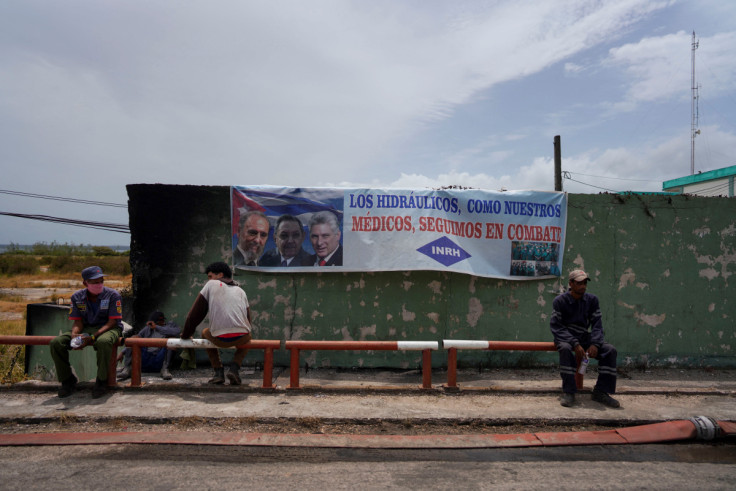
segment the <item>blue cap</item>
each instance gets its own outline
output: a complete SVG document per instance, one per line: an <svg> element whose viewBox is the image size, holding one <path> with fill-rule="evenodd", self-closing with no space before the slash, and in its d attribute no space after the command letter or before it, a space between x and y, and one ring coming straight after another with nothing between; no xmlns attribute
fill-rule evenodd
<svg viewBox="0 0 736 491"><path fill-rule="evenodd" d="M82 278L86 281L95 279L106 276L102 271L102 269L98 266L92 266L85 268L82 272Z"/></svg>

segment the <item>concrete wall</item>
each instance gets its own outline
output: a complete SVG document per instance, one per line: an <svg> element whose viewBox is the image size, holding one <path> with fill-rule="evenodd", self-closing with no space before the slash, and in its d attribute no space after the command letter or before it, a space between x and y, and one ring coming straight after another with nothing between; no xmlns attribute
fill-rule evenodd
<svg viewBox="0 0 736 491"><path fill-rule="evenodd" d="M569 196L564 273L577 267L585 268L593 278L588 290L600 296L607 339L618 347L621 365L736 366L735 294L728 294L730 276L736 272L736 200L720 198L594 194ZM542 341L551 339L548 326L552 301L565 285L558 280L505 281L451 273L421 272L287 274L247 273L236 277L249 296L257 339L402 340L485 339ZM128 185L134 300L134 326L141 327L149 311L159 309L181 324L204 281L204 266L216 260L230 261L229 187ZM420 353L375 352L371 353L311 352L301 355L312 366L350 367L355 366L412 368L420 365ZM462 366L550 365L556 363L555 353L462 352L459 357ZM434 366L445 366L447 357L442 350L432 358ZM286 352L277 353L276 363L288 364ZM248 355L247 364L260 359L260 352Z"/></svg>

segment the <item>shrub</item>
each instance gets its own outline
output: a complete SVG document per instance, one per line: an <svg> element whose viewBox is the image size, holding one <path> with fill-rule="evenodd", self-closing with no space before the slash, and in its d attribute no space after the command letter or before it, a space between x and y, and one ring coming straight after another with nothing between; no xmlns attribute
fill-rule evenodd
<svg viewBox="0 0 736 491"><path fill-rule="evenodd" d="M84 268L94 265L99 266L106 274L117 275L127 275L131 273L131 268L128 256L119 256L60 256L52 258L49 267L49 271L56 273L67 274L80 273Z"/></svg>
<svg viewBox="0 0 736 491"><path fill-rule="evenodd" d="M39 263L33 256L3 254L4 255L0 255L0 274L7 275L21 275L26 274L30 275L35 274L39 271Z"/></svg>

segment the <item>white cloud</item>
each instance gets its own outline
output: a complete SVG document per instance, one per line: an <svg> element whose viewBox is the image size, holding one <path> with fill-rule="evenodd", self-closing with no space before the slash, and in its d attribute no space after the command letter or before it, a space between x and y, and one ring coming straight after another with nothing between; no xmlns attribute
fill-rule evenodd
<svg viewBox="0 0 736 491"><path fill-rule="evenodd" d="M658 101L674 98L684 100L690 98L691 74L692 33L681 31L675 34L645 38L636 43L631 43L611 49L607 63L624 67L632 80L623 105L628 110L633 109L632 103ZM696 79L702 85L707 80L707 89L710 95L715 97L736 87L736 60L733 56L733 48L736 44L736 32L728 32L698 39L699 47L696 51ZM698 66L707 67L707 71L698 70Z"/></svg>

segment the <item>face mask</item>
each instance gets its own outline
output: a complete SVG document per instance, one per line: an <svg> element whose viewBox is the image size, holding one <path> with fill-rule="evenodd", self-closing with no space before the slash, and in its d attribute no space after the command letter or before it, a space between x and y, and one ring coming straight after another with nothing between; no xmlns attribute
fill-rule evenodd
<svg viewBox="0 0 736 491"><path fill-rule="evenodd" d="M88 284L87 287L88 291L94 295L98 295L103 291L104 285L105 284L99 283L97 284Z"/></svg>

